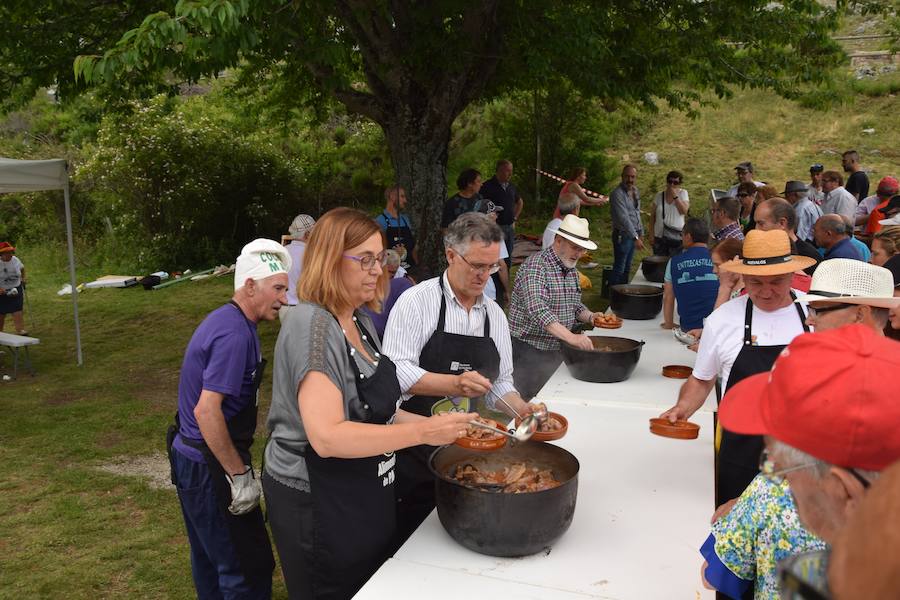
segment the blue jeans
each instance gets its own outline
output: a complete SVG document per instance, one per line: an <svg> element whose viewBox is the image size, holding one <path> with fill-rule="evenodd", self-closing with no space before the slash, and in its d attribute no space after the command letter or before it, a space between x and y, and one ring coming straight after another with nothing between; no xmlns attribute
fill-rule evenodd
<svg viewBox="0 0 900 600"><path fill-rule="evenodd" d="M610 285L614 285L628 283L633 258L635 249L635 239L614 229L613 234L613 242L614 262L610 279Z"/></svg>
<svg viewBox="0 0 900 600"><path fill-rule="evenodd" d="M195 462L173 449L174 469L178 494L190 543L192 572L198 599L205 600L271 599L271 576L250 581L244 574L234 550L228 527L217 507L208 465Z"/></svg>

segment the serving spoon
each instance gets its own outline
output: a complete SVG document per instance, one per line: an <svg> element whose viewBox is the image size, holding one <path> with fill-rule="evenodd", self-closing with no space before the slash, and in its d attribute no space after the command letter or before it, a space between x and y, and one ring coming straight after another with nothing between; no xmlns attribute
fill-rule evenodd
<svg viewBox="0 0 900 600"><path fill-rule="evenodd" d="M533 412L523 418L521 416L516 409L511 406L502 396L490 389L489 393L499 400L517 416L522 419L520 423L513 434L509 434L512 438L519 442L524 442L529 440L537 430L539 426L541 418L541 413L546 419L546 407L536 412Z"/></svg>

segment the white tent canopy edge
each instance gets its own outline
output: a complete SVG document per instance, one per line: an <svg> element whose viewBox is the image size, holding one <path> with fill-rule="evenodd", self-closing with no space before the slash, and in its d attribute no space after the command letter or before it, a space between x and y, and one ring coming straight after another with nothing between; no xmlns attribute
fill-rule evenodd
<svg viewBox="0 0 900 600"><path fill-rule="evenodd" d="M66 161L62 159L36 160L20 160L0 157L0 193L8 193L51 190L62 190L64 195L70 282L72 290L72 297L75 328L77 365L81 366L83 362L76 285L72 225L69 191L69 184Z"/></svg>

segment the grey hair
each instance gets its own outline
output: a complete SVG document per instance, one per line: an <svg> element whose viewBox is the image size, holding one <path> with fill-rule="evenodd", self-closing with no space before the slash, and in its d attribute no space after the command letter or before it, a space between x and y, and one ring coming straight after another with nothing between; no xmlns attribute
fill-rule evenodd
<svg viewBox="0 0 900 600"><path fill-rule="evenodd" d="M816 223L819 225L822 230L831 232L837 235L847 235L848 233L846 224L840 215L832 214L826 214L819 218Z"/></svg>
<svg viewBox="0 0 900 600"><path fill-rule="evenodd" d="M385 266L399 266L401 261L399 254L395 250L391 249L387 249L385 252Z"/></svg>
<svg viewBox="0 0 900 600"><path fill-rule="evenodd" d="M573 214L580 205L580 200L576 194L568 192L562 195L561 195L558 201L558 205L561 217L569 214Z"/></svg>
<svg viewBox="0 0 900 600"><path fill-rule="evenodd" d="M770 438L771 455L777 455L779 459L779 468L783 469L807 464L811 465L811 471L816 479L822 479L827 475L831 467L840 465L833 465L785 443L773 438ZM852 469L858 474L868 481L872 482L880 476L880 471L867 470L851 467L840 467L847 469Z"/></svg>
<svg viewBox="0 0 900 600"><path fill-rule="evenodd" d="M495 222L485 214L478 212L467 212L456 218L449 226L444 236L444 248L452 248L464 255L468 250L469 244L473 241L479 241L486 245L503 241L503 232Z"/></svg>

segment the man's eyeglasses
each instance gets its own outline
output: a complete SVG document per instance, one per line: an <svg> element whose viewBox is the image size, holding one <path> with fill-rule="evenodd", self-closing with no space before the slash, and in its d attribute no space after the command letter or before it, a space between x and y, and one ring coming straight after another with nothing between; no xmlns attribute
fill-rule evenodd
<svg viewBox="0 0 900 600"><path fill-rule="evenodd" d="M778 479L787 473L815 466L819 463L812 462L781 469L776 469L775 464L770 458L767 449L764 449L760 455L759 468L760 473L765 477L769 479Z"/></svg>
<svg viewBox="0 0 900 600"><path fill-rule="evenodd" d="M681 180L677 179L667 179L667 184L674 185L679 185L681 184Z"/></svg>
<svg viewBox="0 0 900 600"><path fill-rule="evenodd" d="M382 251L376 255L370 254L366 254L362 256L357 256L344 254L343 257L357 262L360 264L362 270L367 271L372 271L377 263L381 267L385 267L387 256L386 251Z"/></svg>
<svg viewBox="0 0 900 600"><path fill-rule="evenodd" d="M486 264L473 264L468 261L463 254L454 249L457 255L475 272L481 275L488 274L492 275L500 270L500 263Z"/></svg>
<svg viewBox="0 0 900 600"><path fill-rule="evenodd" d="M833 306L823 307L816 307L808 304L808 311L809 315L814 317L820 315L830 312L844 309L853 307L854 305L845 303L841 303Z"/></svg>

